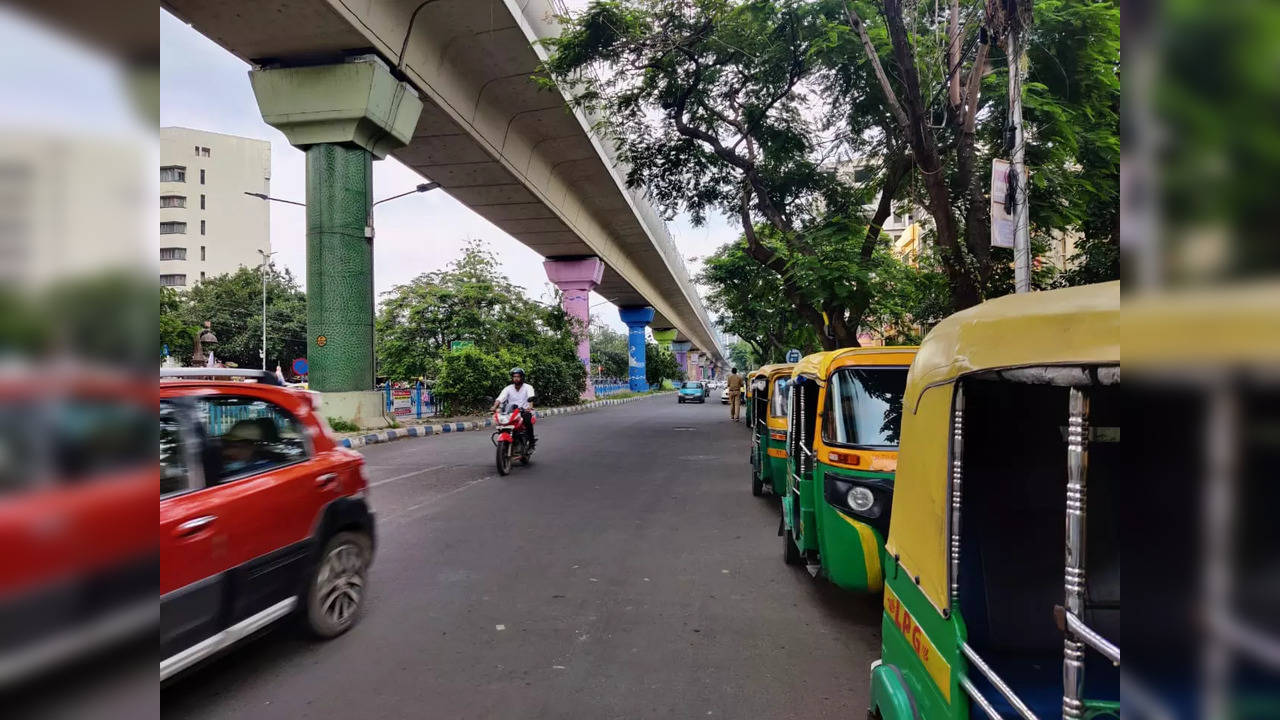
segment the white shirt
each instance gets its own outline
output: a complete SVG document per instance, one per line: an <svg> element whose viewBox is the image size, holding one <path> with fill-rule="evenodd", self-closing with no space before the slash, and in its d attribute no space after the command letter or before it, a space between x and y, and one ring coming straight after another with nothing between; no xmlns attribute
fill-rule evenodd
<svg viewBox="0 0 1280 720"><path fill-rule="evenodd" d="M514 384L510 384L503 389L497 399L500 407L505 411L510 407L529 408L529 402L536 394L532 385L524 383L518 390Z"/></svg>

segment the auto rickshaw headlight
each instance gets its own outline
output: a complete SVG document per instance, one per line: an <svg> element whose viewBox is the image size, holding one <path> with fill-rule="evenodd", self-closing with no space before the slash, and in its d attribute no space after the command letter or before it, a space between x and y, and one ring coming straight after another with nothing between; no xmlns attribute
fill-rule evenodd
<svg viewBox="0 0 1280 720"><path fill-rule="evenodd" d="M860 513L865 513L873 507L875 503L875 496L869 488L857 485L848 491L846 501L849 507L853 510Z"/></svg>

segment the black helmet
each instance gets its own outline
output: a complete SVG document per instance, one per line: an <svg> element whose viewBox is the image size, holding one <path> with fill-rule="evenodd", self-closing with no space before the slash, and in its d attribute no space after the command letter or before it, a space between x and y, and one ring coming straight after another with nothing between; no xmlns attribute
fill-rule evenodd
<svg viewBox="0 0 1280 720"><path fill-rule="evenodd" d="M517 374L521 375L523 377L525 374L524 370L520 367L515 367L510 370L509 375L513 376Z"/></svg>

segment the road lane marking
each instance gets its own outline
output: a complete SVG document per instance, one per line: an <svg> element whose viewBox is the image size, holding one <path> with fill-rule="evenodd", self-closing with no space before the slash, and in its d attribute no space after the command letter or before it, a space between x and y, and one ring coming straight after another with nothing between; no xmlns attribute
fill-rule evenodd
<svg viewBox="0 0 1280 720"><path fill-rule="evenodd" d="M389 483L405 479L429 472L442 469L449 467L448 465L442 465L440 466L434 466L373 482L369 487L377 487Z"/></svg>

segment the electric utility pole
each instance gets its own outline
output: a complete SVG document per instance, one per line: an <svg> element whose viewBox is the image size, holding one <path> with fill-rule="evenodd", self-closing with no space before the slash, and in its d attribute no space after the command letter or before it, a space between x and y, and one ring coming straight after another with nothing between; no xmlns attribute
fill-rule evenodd
<svg viewBox="0 0 1280 720"><path fill-rule="evenodd" d="M1029 210L1028 181L1025 163L1025 138L1022 116L1023 59L1021 37L1024 29L1020 9L1006 19L1007 29L1005 37L1005 48L1009 68L1008 91L1009 101L1008 130L1008 141L1011 145L1010 167L1013 180L1016 184L1013 194L1015 199L1014 212L1014 245L1015 293L1025 293L1031 290L1031 251L1029 237ZM1017 9L1020 3L1015 0L1010 5Z"/></svg>

